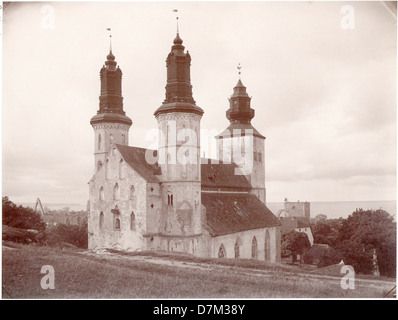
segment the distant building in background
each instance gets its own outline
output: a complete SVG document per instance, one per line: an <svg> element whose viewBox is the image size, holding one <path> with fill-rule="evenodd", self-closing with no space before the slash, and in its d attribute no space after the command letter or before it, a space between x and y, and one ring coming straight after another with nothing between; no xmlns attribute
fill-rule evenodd
<svg viewBox="0 0 398 320"><path fill-rule="evenodd" d="M70 207L65 207L59 210L50 210L42 205L41 200L37 198L35 207L35 211L40 213L43 221L45 222L47 226L55 226L59 224L70 225L82 225L87 223L87 211L79 210L81 211L70 211Z"/></svg>
<svg viewBox="0 0 398 320"><path fill-rule="evenodd" d="M284 209L280 209L277 213L278 218L280 219L281 225L281 229L282 235L288 233L292 231L302 232L307 234L308 238L312 247L314 243L314 238L311 230L310 217L310 203L306 201L307 202L299 202L301 201L294 202L290 202L285 199L284 205Z"/></svg>

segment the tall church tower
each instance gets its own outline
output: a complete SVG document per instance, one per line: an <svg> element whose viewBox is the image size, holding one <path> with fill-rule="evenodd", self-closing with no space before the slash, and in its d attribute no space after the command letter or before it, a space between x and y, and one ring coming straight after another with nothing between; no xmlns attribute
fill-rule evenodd
<svg viewBox="0 0 398 320"><path fill-rule="evenodd" d="M252 193L258 196L265 205L266 201L265 176L264 153L264 147L265 137L262 135L252 126L251 121L255 115L255 110L251 108L251 97L247 94L246 89L241 80L239 79L229 100L230 106L226 112L226 116L230 123L229 127L220 134L216 136L218 149L218 158L223 161L228 163L232 162L237 164L242 169L240 173L247 177L252 186Z"/></svg>
<svg viewBox="0 0 398 320"><path fill-rule="evenodd" d="M111 49L104 64L100 71L101 91L99 99L99 109L96 115L91 118L90 124L93 126L95 134L95 167L97 171L105 162L106 156L114 143L128 145L128 132L132 122L130 118L126 116L123 108L122 85L122 72L115 60Z"/></svg>
<svg viewBox="0 0 398 320"><path fill-rule="evenodd" d="M162 196L164 203L161 221L160 232L166 234L184 236L199 235L202 231L201 218L201 192L200 137L200 122L204 111L197 106L192 95L192 87L190 79L190 71L191 57L188 51L185 53L178 31L171 50L166 60L167 74L166 97L161 106L156 110L154 114L158 122L158 127L161 134L158 152L158 160L162 173Z"/></svg>

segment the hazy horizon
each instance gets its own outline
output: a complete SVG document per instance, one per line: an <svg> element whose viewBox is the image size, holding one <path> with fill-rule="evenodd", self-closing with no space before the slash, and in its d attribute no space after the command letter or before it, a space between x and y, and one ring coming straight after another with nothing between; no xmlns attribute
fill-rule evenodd
<svg viewBox="0 0 398 320"><path fill-rule="evenodd" d="M242 82L247 88L255 114L252 125L266 137L264 155L267 199L276 202L285 198L322 201L396 200L396 108L397 86L396 76L397 44L396 18L382 2L265 2L211 2L51 2L47 3L29 2L5 3L3 11L3 102L2 106L3 194L18 202L29 202L38 198L55 203L85 203L89 193L87 184L94 172L94 133L89 121L99 108L100 81L99 72L109 51L109 35L105 28L112 28L112 50L123 73L123 97L124 109L133 122L129 135L130 146L147 147L153 142L146 140L146 133L158 125L152 113L161 105L165 95L166 75L165 61L176 33L174 9L178 9L180 37L192 57L191 78L194 99L204 111L201 128L221 133L229 124L224 112L229 108L228 98L239 78L237 64L241 64ZM347 28L347 17L356 22ZM201 141L206 152L207 141Z"/></svg>

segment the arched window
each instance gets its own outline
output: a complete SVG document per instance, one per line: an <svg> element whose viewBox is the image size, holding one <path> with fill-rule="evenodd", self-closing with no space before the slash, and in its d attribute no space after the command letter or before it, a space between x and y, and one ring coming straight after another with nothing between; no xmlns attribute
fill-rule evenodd
<svg viewBox="0 0 398 320"><path fill-rule="evenodd" d="M130 192L129 196L130 200L134 200L135 193L135 189L133 185L131 185L130 188Z"/></svg>
<svg viewBox="0 0 398 320"><path fill-rule="evenodd" d="M100 201L104 200L104 189L101 185L99 192L99 200L102 200Z"/></svg>
<svg viewBox="0 0 398 320"><path fill-rule="evenodd" d="M97 170L100 170L102 166L102 162L100 161L98 161L97 168Z"/></svg>
<svg viewBox="0 0 398 320"><path fill-rule="evenodd" d="M105 167L106 171L106 179L109 179L110 175L110 162L108 158L106 161L106 169Z"/></svg>
<svg viewBox="0 0 398 320"><path fill-rule="evenodd" d="M266 231L265 242L265 261L270 261L270 235L268 230Z"/></svg>
<svg viewBox="0 0 398 320"><path fill-rule="evenodd" d="M173 194L169 192L167 195L167 204L172 206L173 204Z"/></svg>
<svg viewBox="0 0 398 320"><path fill-rule="evenodd" d="M252 242L252 259L257 259L258 257L257 242L256 238L254 235Z"/></svg>
<svg viewBox="0 0 398 320"><path fill-rule="evenodd" d="M254 149L253 156L253 160L255 161L259 160L257 158L257 153L256 149Z"/></svg>
<svg viewBox="0 0 398 320"><path fill-rule="evenodd" d="M116 215L115 220L114 229L116 230L120 230L121 228L120 220L120 216L118 215Z"/></svg>
<svg viewBox="0 0 398 320"><path fill-rule="evenodd" d="M101 231L103 230L104 222L104 216L103 212L101 212L99 218L99 227Z"/></svg>
<svg viewBox="0 0 398 320"><path fill-rule="evenodd" d="M101 150L101 142L102 144L101 138L101 134L99 134L98 137L98 150Z"/></svg>
<svg viewBox="0 0 398 320"><path fill-rule="evenodd" d="M225 248L223 244L222 243L219 249L218 256L218 258L226 258L226 253Z"/></svg>
<svg viewBox="0 0 398 320"><path fill-rule="evenodd" d="M234 247L235 254L235 258L239 258L240 257L239 246L238 240L237 240Z"/></svg>
<svg viewBox="0 0 398 320"><path fill-rule="evenodd" d="M112 146L113 142L114 139L112 134L110 134L110 143Z"/></svg>
<svg viewBox="0 0 398 320"><path fill-rule="evenodd" d="M259 150L258 157L258 161L262 162L262 154L261 150Z"/></svg>
<svg viewBox="0 0 398 320"><path fill-rule="evenodd" d="M124 162L122 158L119 162L119 179L124 179Z"/></svg>
<svg viewBox="0 0 398 320"><path fill-rule="evenodd" d="M122 134L122 144L125 144L125 134Z"/></svg>
<svg viewBox="0 0 398 320"><path fill-rule="evenodd" d="M135 215L133 211L130 216L130 228L133 232L134 231L136 230Z"/></svg>
<svg viewBox="0 0 398 320"><path fill-rule="evenodd" d="M114 187L114 189L113 196L114 200L119 200L120 193L119 190L120 192L119 187L117 182Z"/></svg>

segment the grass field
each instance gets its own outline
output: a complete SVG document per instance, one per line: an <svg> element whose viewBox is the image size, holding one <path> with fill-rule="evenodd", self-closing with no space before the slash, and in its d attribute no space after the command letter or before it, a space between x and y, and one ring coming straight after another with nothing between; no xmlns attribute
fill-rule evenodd
<svg viewBox="0 0 398 320"><path fill-rule="evenodd" d="M218 260L200 259L184 256L171 256L164 254L124 254L116 252L93 253L71 248L65 249L3 243L3 266L2 271L3 283L2 298L36 298L41 299L70 298L214 298L381 298L396 284L392 282L358 283L355 290L343 290L340 285L340 278L314 276L305 270L301 273L296 272L297 268L291 266L271 265L253 261ZM40 283L43 276L40 272L43 265L52 265L55 271L55 289L42 290Z"/></svg>

